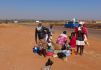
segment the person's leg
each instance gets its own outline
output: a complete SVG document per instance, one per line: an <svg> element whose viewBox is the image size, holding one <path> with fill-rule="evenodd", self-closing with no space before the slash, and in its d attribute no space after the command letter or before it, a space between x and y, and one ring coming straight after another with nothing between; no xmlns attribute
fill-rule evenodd
<svg viewBox="0 0 101 70"><path fill-rule="evenodd" d="M75 48L72 48L72 55L75 55Z"/></svg>
<svg viewBox="0 0 101 70"><path fill-rule="evenodd" d="M42 41L43 40L39 39L37 44L41 47L42 47Z"/></svg>
<svg viewBox="0 0 101 70"><path fill-rule="evenodd" d="M40 49L38 53L41 57L42 54L42 50Z"/></svg>
<svg viewBox="0 0 101 70"><path fill-rule="evenodd" d="M77 53L76 54L80 53L79 52L79 50L80 46L78 45L77 45Z"/></svg>
<svg viewBox="0 0 101 70"><path fill-rule="evenodd" d="M77 50L76 49L76 54L80 53L79 52L80 45L80 41L78 40L76 40Z"/></svg>
<svg viewBox="0 0 101 70"><path fill-rule="evenodd" d="M82 46L82 53L83 55L84 47L84 46Z"/></svg>
<svg viewBox="0 0 101 70"><path fill-rule="evenodd" d="M47 47L47 43L44 39L40 39L41 44L42 42L42 47L45 48Z"/></svg>
<svg viewBox="0 0 101 70"><path fill-rule="evenodd" d="M83 54L84 46L81 46L80 51L80 55L82 55Z"/></svg>
<svg viewBox="0 0 101 70"><path fill-rule="evenodd" d="M80 55L82 55L82 46L80 46Z"/></svg>
<svg viewBox="0 0 101 70"><path fill-rule="evenodd" d="M42 48L40 51L40 54L44 56L45 58L46 56L46 49Z"/></svg>

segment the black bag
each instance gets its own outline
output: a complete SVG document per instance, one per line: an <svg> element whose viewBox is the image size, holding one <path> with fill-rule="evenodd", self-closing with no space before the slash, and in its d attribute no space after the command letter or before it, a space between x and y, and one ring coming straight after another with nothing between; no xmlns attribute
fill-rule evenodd
<svg viewBox="0 0 101 70"><path fill-rule="evenodd" d="M53 65L53 61L49 58L45 65L46 66L52 66Z"/></svg>
<svg viewBox="0 0 101 70"><path fill-rule="evenodd" d="M58 55L58 57L62 59L67 56L63 53L61 52L60 52L56 54Z"/></svg>

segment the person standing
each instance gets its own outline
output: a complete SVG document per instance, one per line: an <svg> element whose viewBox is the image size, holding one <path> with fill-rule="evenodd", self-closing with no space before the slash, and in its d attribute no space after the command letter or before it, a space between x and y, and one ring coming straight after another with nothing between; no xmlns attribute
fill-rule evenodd
<svg viewBox="0 0 101 70"><path fill-rule="evenodd" d="M53 25L52 24L49 26L50 38L52 41L53 32L54 28L53 30Z"/></svg>
<svg viewBox="0 0 101 70"><path fill-rule="evenodd" d="M38 24L38 25L35 30L35 40L36 44L41 43L42 43L42 46L45 47L47 46L45 45L46 43L45 39L46 37L46 31L48 33L49 32L48 28L44 27L40 21Z"/></svg>
<svg viewBox="0 0 101 70"><path fill-rule="evenodd" d="M85 32L83 30L83 24L82 26L83 22L80 22L79 26L77 26L79 27L75 29L76 36L76 40L77 50L77 55L79 52L79 48L80 50L80 55L84 54L83 53L84 48L85 44L85 40L84 42L85 36Z"/></svg>
<svg viewBox="0 0 101 70"><path fill-rule="evenodd" d="M75 32L73 32L72 31L71 36L70 42L71 50L72 55L74 55L76 51L75 52L76 48L76 39Z"/></svg>

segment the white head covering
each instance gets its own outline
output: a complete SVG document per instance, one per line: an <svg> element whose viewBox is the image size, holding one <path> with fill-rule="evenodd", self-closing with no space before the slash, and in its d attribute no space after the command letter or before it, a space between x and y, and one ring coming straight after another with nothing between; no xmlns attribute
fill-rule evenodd
<svg viewBox="0 0 101 70"><path fill-rule="evenodd" d="M39 23L41 21L36 21L36 23Z"/></svg>
<svg viewBox="0 0 101 70"><path fill-rule="evenodd" d="M78 23L82 25L86 22L81 21Z"/></svg>
<svg viewBox="0 0 101 70"><path fill-rule="evenodd" d="M78 30L81 31L81 27L78 27Z"/></svg>

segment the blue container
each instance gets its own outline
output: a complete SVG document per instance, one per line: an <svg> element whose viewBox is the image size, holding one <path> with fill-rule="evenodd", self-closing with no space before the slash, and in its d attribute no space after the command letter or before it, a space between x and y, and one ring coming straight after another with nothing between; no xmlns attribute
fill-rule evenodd
<svg viewBox="0 0 101 70"><path fill-rule="evenodd" d="M38 47L34 47L33 49L33 53L38 53L39 52L39 48Z"/></svg>

